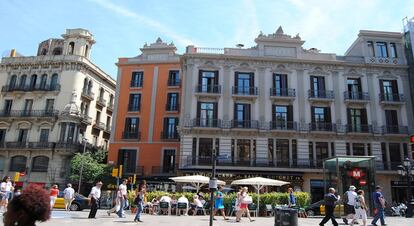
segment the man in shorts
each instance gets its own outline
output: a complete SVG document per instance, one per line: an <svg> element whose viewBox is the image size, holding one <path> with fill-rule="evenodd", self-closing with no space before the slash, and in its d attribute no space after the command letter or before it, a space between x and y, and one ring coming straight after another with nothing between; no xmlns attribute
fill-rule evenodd
<svg viewBox="0 0 414 226"><path fill-rule="evenodd" d="M350 189L344 194L344 204L345 218L343 218L345 224L348 224L348 219L350 219L353 221L352 224L357 224L356 221L355 219L354 221L355 209L355 200L357 197L357 193L355 192L356 188L356 187L352 185L348 188Z"/></svg>

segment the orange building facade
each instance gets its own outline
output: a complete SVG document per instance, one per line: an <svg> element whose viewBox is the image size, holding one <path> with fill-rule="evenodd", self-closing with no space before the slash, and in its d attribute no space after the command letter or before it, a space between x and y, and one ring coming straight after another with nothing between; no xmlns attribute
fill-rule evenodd
<svg viewBox="0 0 414 226"><path fill-rule="evenodd" d="M148 181L162 182L169 177L175 175L178 167L179 139L177 128L179 118L181 81L180 76L180 60L174 44L164 43L159 37L156 42L149 45L145 44L141 49L142 54L136 57L128 58L119 58L115 106L112 135L108 159L109 163L118 166L123 164L123 175L127 177L136 174L138 180L144 179Z"/></svg>

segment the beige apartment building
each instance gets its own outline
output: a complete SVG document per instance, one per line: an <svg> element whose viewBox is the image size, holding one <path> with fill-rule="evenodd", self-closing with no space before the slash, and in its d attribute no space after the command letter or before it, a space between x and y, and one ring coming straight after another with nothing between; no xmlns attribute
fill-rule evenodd
<svg viewBox="0 0 414 226"><path fill-rule="evenodd" d="M36 183L48 186L52 183L64 184L67 180L70 170L70 160L75 153L82 151L85 143L88 148L108 148L108 143L111 131L111 121L114 103L114 96L116 84L115 80L90 61L92 47L95 42L93 35L86 29L67 29L60 39L51 38L40 43L36 56L16 56L14 50L9 57L3 57L0 66L0 84L1 88L0 107L0 176L12 176L17 172L23 172L17 185L21 186L28 183Z"/></svg>
<svg viewBox="0 0 414 226"><path fill-rule="evenodd" d="M179 128L180 136L180 174L203 172L207 174L211 172L211 153L214 149L229 158L218 160L217 166L219 179L230 181L239 178L255 176L262 176L290 181L296 190L311 192L313 201L321 200L324 192L323 183L323 160L335 156L374 156L376 160L376 184L381 184L384 188L386 196L396 200L401 200L405 193L400 194L402 187L394 187L400 180L395 167L406 157L413 158L413 152L408 138L413 126L413 120L407 64L402 43L402 34L397 32L361 31L343 57L330 53L322 53L317 48L303 49L304 42L299 35L294 36L286 35L280 26L275 33L266 35L261 33L255 40L257 45L251 48L204 48L188 46L182 58L182 94L181 115ZM349 182L361 187L363 182L350 180Z"/></svg>

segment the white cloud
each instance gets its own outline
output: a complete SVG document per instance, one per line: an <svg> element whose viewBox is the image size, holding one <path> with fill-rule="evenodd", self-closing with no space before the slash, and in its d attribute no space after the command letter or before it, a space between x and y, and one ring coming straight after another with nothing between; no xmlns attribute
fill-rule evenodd
<svg viewBox="0 0 414 226"><path fill-rule="evenodd" d="M180 45L185 46L193 44L194 45L198 45L195 41L187 38L177 33L161 23L155 20L142 15L134 11L132 11L124 7L111 2L110 0L88 0L95 3L96 3L100 6L120 15L136 20L137 23L143 24L153 30L160 32L169 37L173 39L174 42Z"/></svg>

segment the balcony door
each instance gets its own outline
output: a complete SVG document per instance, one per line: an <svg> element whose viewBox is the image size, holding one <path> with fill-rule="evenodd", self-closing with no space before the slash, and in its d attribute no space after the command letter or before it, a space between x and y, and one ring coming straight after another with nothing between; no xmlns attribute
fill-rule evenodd
<svg viewBox="0 0 414 226"><path fill-rule="evenodd" d="M248 128L250 127L251 113L250 104L243 104L237 103L235 104L234 115L234 127L243 128Z"/></svg>
<svg viewBox="0 0 414 226"><path fill-rule="evenodd" d="M162 169L163 173L173 173L175 170L176 161L175 154L175 150L173 149L166 149L164 150L163 161L163 165Z"/></svg>
<svg viewBox="0 0 414 226"><path fill-rule="evenodd" d="M274 74L273 77L273 84L274 90L273 94L277 96L287 96L287 87L288 89L287 75L285 74Z"/></svg>
<svg viewBox="0 0 414 226"><path fill-rule="evenodd" d="M285 129L292 128L293 126L293 122L292 124L293 118L293 113L292 106L277 105L273 105L273 110L272 125L272 129Z"/></svg>
<svg viewBox="0 0 414 226"><path fill-rule="evenodd" d="M171 138L169 139L177 138L178 136L176 128L178 124L178 118L170 117L166 118L164 118L164 134L165 138Z"/></svg>
<svg viewBox="0 0 414 226"><path fill-rule="evenodd" d="M330 108L328 107L311 107L312 117L312 130L323 130L321 131L327 130L331 130L332 128L331 115Z"/></svg>
<svg viewBox="0 0 414 226"><path fill-rule="evenodd" d="M311 76L311 84L310 84L312 95L313 93L313 97L324 97L326 96L325 91L325 78L322 76Z"/></svg>
<svg viewBox="0 0 414 226"><path fill-rule="evenodd" d="M24 115L26 116L30 115L32 110L33 104L33 100L31 99L27 99L25 100L24 111Z"/></svg>
<svg viewBox="0 0 414 226"><path fill-rule="evenodd" d="M133 174L138 172L136 172L137 158L137 152L136 150L124 149L120 149L118 153L118 166L121 165L123 165L123 173L126 174Z"/></svg>
<svg viewBox="0 0 414 226"><path fill-rule="evenodd" d="M235 78L236 93L239 94L243 94L247 95L252 94L252 89L254 86L254 74L252 73L243 73L237 72Z"/></svg>
<svg viewBox="0 0 414 226"><path fill-rule="evenodd" d="M22 144L26 143L28 135L28 129L20 129L19 131L18 138L17 142Z"/></svg>
<svg viewBox="0 0 414 226"><path fill-rule="evenodd" d="M396 80L380 80L380 84L381 92L385 101L397 101L399 100L399 96L397 95L396 94L400 93L398 92L398 88L397 81Z"/></svg>
<svg viewBox="0 0 414 226"><path fill-rule="evenodd" d="M398 133L399 131L399 127L397 111L395 110L385 110L386 126L387 132L394 133Z"/></svg>
<svg viewBox="0 0 414 226"><path fill-rule="evenodd" d="M366 109L347 109L347 113L348 119L349 130L353 132L363 132L368 130L367 125L367 116Z"/></svg>
<svg viewBox="0 0 414 226"><path fill-rule="evenodd" d="M211 102L198 102L197 125L197 126L206 127L214 127L217 123L217 103Z"/></svg>
<svg viewBox="0 0 414 226"><path fill-rule="evenodd" d="M209 92L213 92L218 84L218 71L200 71L199 78L199 91L208 93Z"/></svg>
<svg viewBox="0 0 414 226"><path fill-rule="evenodd" d="M9 115L11 112L13 101L14 100L5 100L4 109L4 113L5 115Z"/></svg>
<svg viewBox="0 0 414 226"><path fill-rule="evenodd" d="M360 78L348 78L347 80L347 84L348 98L353 99L360 99L360 97L362 90L361 86L361 82Z"/></svg>

